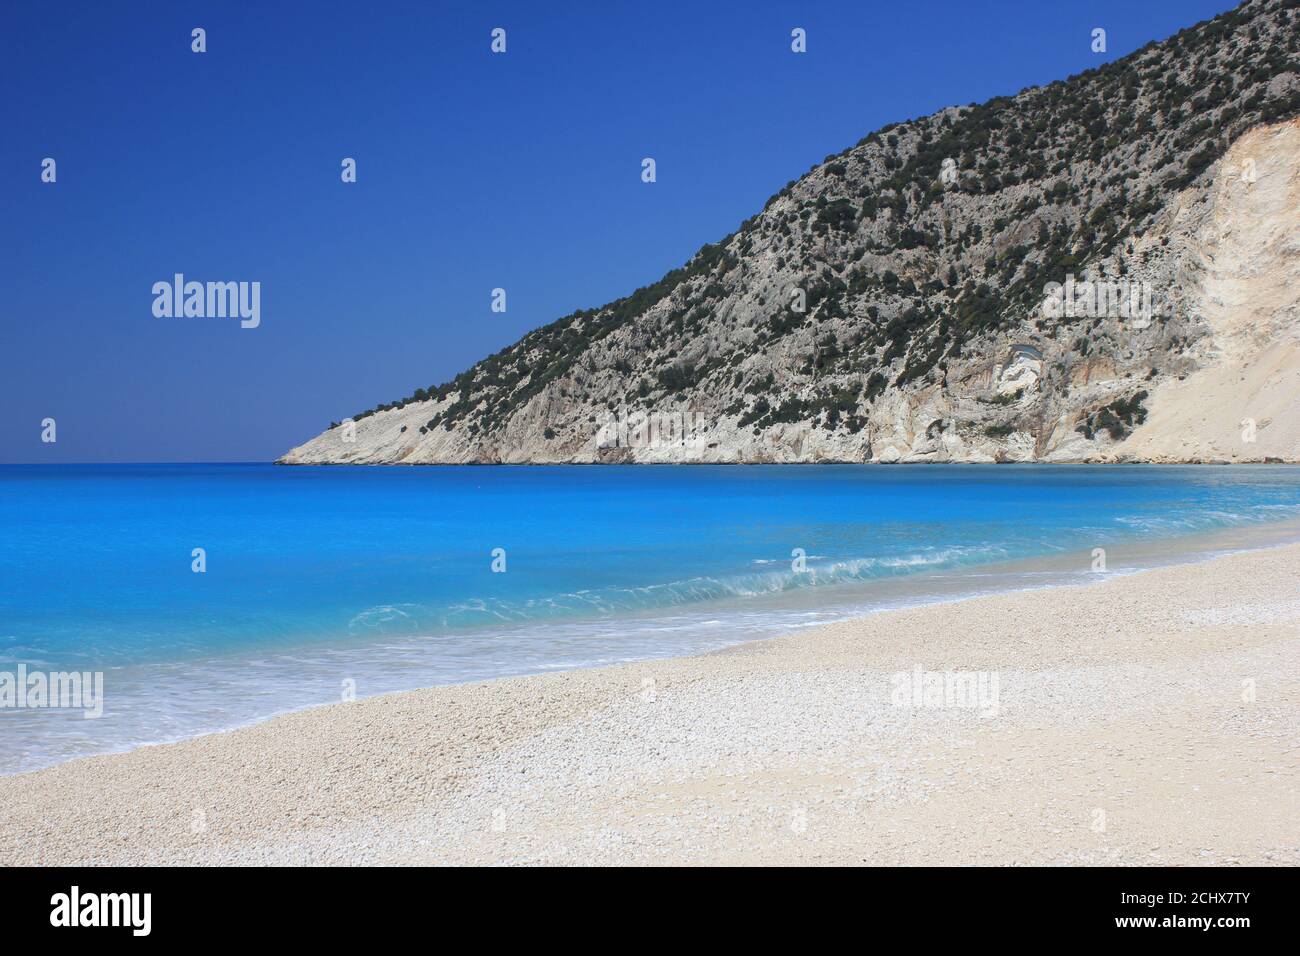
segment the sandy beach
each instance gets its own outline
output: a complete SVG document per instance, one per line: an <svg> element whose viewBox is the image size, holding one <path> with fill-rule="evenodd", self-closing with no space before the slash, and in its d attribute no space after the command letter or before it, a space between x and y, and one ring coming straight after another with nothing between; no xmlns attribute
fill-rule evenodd
<svg viewBox="0 0 1300 956"><path fill-rule="evenodd" d="M875 615L708 655L422 690L301 711L242 729L0 778L0 865L115 864L1300 864L1300 544L1103 579L1092 585L1022 592Z"/></svg>

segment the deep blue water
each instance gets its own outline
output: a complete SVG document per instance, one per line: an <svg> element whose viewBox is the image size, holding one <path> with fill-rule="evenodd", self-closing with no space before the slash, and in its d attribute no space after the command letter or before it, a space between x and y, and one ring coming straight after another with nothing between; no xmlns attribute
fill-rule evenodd
<svg viewBox="0 0 1300 956"><path fill-rule="evenodd" d="M1057 556L1054 581L1089 572L1089 550L1103 546L1115 567L1140 564L1139 554L1177 555L1207 534L1300 519L1300 469L1286 467L992 466L688 466L456 468L284 468L265 465L0 466L0 668L105 669L108 713L99 721L55 722L49 714L0 712L0 720L20 733L0 735L0 773L69 755L183 736L334 698L342 678L355 679L360 693L694 651L912 598L996 589L1001 563ZM191 571L194 548L206 549L206 573ZM807 554L807 573L792 571L792 550ZM491 571L496 548L505 549L506 573Z"/></svg>

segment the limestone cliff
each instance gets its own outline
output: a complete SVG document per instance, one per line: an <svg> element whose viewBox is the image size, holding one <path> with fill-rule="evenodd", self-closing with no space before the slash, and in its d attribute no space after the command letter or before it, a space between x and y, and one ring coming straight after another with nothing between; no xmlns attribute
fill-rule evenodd
<svg viewBox="0 0 1300 956"><path fill-rule="evenodd" d="M1300 92L1297 0L1255 0L1099 69L980 105L957 107L875 132L783 188L733 234L700 250L685 266L622 300L561 318L447 382L345 420L283 456L283 463L1123 461L1300 461Z"/></svg>

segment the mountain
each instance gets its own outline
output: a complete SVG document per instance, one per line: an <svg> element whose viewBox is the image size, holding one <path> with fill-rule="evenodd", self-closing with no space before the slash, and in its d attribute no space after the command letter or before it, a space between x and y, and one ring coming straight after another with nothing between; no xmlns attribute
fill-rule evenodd
<svg viewBox="0 0 1300 956"><path fill-rule="evenodd" d="M655 283L600 308L575 312L529 334L447 382L353 416L284 455L282 463L1166 461L1300 460L1300 0L1255 0L1094 70L1043 87L881 128L783 188L736 231Z"/></svg>

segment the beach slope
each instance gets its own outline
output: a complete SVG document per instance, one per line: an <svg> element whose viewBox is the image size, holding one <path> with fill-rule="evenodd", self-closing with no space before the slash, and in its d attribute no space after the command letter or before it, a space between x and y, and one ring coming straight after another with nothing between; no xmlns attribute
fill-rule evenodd
<svg viewBox="0 0 1300 956"><path fill-rule="evenodd" d="M597 864L1300 864L1300 630L1299 545L1104 579L1095 585L1016 593L877 615L705 656L423 690L322 707L233 731L0 779L0 864L592 863ZM955 675L950 693L926 697L935 673Z"/></svg>

